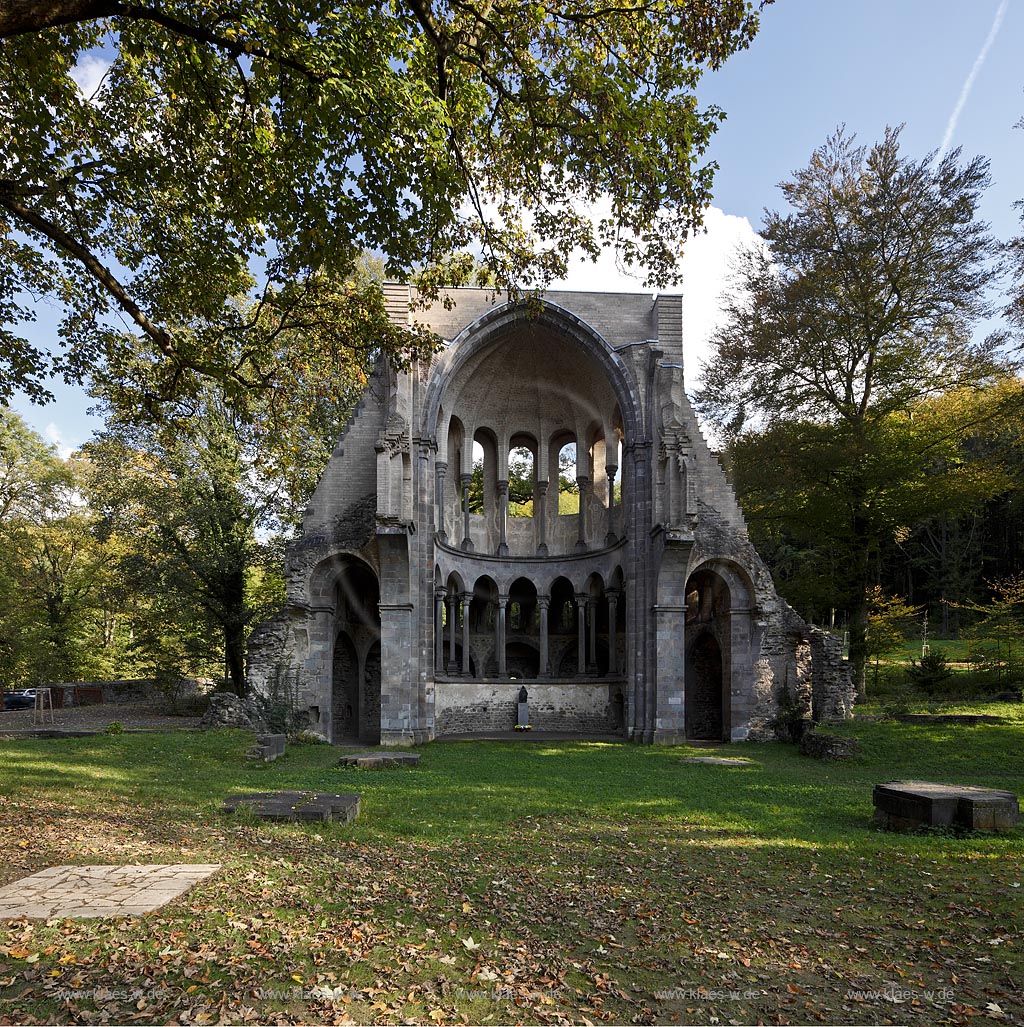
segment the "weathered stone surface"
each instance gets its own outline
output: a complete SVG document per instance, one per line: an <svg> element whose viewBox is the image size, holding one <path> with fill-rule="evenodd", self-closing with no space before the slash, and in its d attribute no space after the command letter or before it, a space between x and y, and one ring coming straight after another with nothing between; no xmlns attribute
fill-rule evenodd
<svg viewBox="0 0 1024 1027"><path fill-rule="evenodd" d="M874 814L873 821L877 826L893 830L911 830L922 826L955 827L977 830L1009 830L1019 822L1019 803L1016 795L1011 792L977 786L947 784L919 781L893 781L875 786L873 793Z"/></svg>
<svg viewBox="0 0 1024 1027"><path fill-rule="evenodd" d="M331 821L350 822L358 817L360 806L360 796L355 794L342 794L306 791L277 791L273 792L252 793L229 797L222 806L222 812L232 813L241 808L248 808L256 816L262 819L284 821Z"/></svg>
<svg viewBox="0 0 1024 1027"><path fill-rule="evenodd" d="M263 695L285 680L309 726L337 742L412 746L439 736L506 731L518 724L517 692L526 682L530 723L539 732L611 733L640 742L769 740L784 687L808 719L847 716L853 693L834 638L811 629L781 598L750 540L744 519L720 462L707 445L684 387L681 295L552 293L529 305L490 290L462 290L424 305L407 284L384 283L386 307L395 324L408 325L411 313L448 343L400 372L379 364L343 433L303 516L302 534L286 554L286 607L250 637L250 685ZM531 452L536 489L529 517L509 508L509 461L520 446ZM575 443L578 512L559 512L559 453ZM482 511L468 503L476 443L483 447Z"/></svg>
<svg viewBox="0 0 1024 1027"><path fill-rule="evenodd" d="M267 762L272 762L285 753L287 736L283 734L257 734L256 743L247 753L247 758Z"/></svg>
<svg viewBox="0 0 1024 1027"><path fill-rule="evenodd" d="M354 767L362 769L379 769L400 766L416 767L420 760L420 754L407 752L385 751L375 751L359 753L348 754L340 758L336 765L340 767Z"/></svg>
<svg viewBox="0 0 1024 1027"><path fill-rule="evenodd" d="M752 766L751 761L741 758L737 758L706 756L697 756L693 757L682 757L679 761L684 763L716 765L735 767L736 766Z"/></svg>
<svg viewBox="0 0 1024 1027"><path fill-rule="evenodd" d="M209 877L221 868L215 864L178 864L174 865L80 866L67 865L51 867L0 888L0 920L18 917L46 919L53 917L109 917L138 916L156 909L181 896L197 883Z"/></svg>
<svg viewBox="0 0 1024 1027"><path fill-rule="evenodd" d="M209 706L200 722L200 726L206 728L236 728L253 730L255 727L252 708L242 699L232 693L214 693L210 698Z"/></svg>
<svg viewBox="0 0 1024 1027"><path fill-rule="evenodd" d="M813 730L804 733L800 741L800 751L802 755L822 760L835 761L853 758L862 751L859 741L855 738L830 734Z"/></svg>

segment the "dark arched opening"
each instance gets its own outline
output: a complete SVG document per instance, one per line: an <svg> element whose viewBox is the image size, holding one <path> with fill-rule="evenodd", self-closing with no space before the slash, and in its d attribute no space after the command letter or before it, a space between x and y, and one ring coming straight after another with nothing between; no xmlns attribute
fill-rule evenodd
<svg viewBox="0 0 1024 1027"><path fill-rule="evenodd" d="M685 681L686 686L685 707L685 729L687 738L709 740L722 740L724 728L723 707L723 694L724 688L722 652L719 643L709 631L704 631L696 639L687 655Z"/></svg>

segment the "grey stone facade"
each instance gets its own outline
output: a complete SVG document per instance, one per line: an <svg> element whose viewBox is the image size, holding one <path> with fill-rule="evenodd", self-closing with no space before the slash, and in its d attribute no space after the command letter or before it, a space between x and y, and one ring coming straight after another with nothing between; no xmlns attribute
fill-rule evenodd
<svg viewBox="0 0 1024 1027"><path fill-rule="evenodd" d="M619 734L641 742L674 743L689 738L768 739L780 695L786 690L816 720L848 716L853 691L830 638L810 629L777 595L769 574L753 547L730 485L702 436L683 387L682 297L551 292L539 303L511 303L487 290L458 290L417 316L447 342L434 358L400 374L381 366L351 418L305 514L303 536L287 553L288 606L254 633L250 643L250 685L265 693L294 682L313 729L332 739L408 746L455 732L513 730L519 688L527 687L533 729ZM559 455L573 450L579 512L559 512ZM509 507L510 457L532 468L532 503ZM410 318L410 288L386 285L392 317ZM469 488L475 464L483 464L483 511L471 509Z"/></svg>

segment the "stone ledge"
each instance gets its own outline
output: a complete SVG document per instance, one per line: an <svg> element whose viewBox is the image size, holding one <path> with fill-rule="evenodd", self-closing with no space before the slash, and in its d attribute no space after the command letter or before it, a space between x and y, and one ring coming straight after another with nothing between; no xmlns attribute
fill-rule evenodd
<svg viewBox="0 0 1024 1027"><path fill-rule="evenodd" d="M404 752L383 751L357 753L344 756L339 759L336 766L341 767L353 767L361 769L380 769L398 766L417 766L420 760L420 754Z"/></svg>
<svg viewBox="0 0 1024 1027"><path fill-rule="evenodd" d="M800 741L800 753L805 756L822 760L835 761L850 759L857 755L862 751L859 741L855 738L812 731L806 731Z"/></svg>
<svg viewBox="0 0 1024 1027"><path fill-rule="evenodd" d="M247 808L259 819L282 821L329 821L350 822L358 816L360 808L360 796L355 794L322 793L307 791L280 791L276 792L252 793L230 797L222 804L222 812L233 813L242 808Z"/></svg>
<svg viewBox="0 0 1024 1027"><path fill-rule="evenodd" d="M893 781L875 786L873 793L874 816L873 821L877 826L891 830L912 830L921 826L956 827L973 830L1010 830L1019 822L1019 803L1016 795L1012 792L970 785L956 785L919 781Z"/></svg>

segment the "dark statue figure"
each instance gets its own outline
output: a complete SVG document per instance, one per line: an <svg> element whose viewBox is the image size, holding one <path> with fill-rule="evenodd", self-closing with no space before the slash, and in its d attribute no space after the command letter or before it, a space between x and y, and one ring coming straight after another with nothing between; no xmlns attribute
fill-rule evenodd
<svg viewBox="0 0 1024 1027"><path fill-rule="evenodd" d="M520 689L518 697L518 703L526 703L528 700L528 695L527 690L525 686Z"/></svg>

